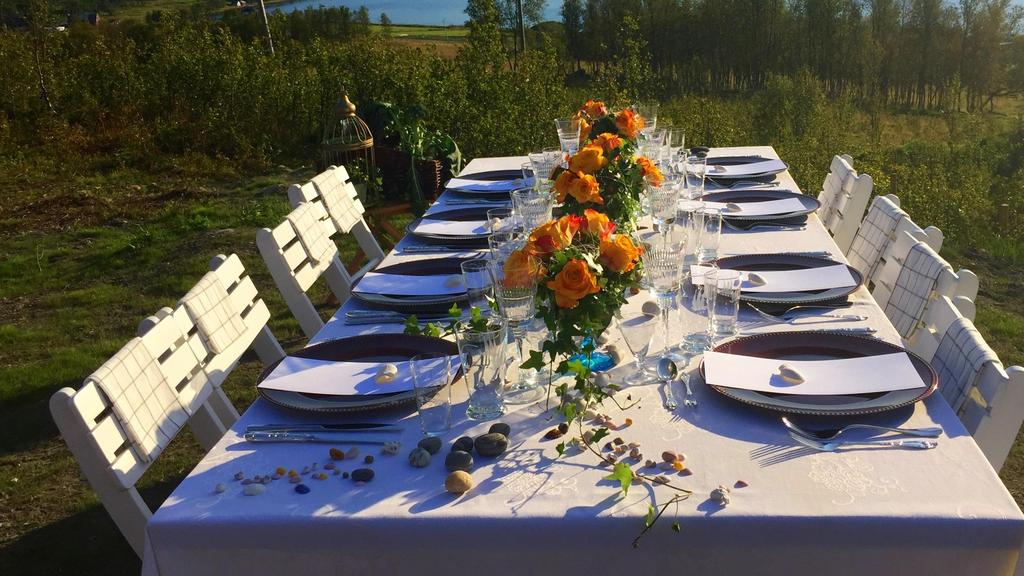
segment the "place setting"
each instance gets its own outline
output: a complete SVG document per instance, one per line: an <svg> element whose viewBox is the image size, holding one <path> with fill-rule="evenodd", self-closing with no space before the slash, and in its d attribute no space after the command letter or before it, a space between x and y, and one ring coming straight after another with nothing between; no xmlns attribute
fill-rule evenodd
<svg viewBox="0 0 1024 576"><path fill-rule="evenodd" d="M723 227L733 231L749 231L761 229L803 229L806 225L807 216L820 208L820 202L815 198L787 190L774 189L740 190L727 190L707 193L700 197L704 205L721 211Z"/></svg>

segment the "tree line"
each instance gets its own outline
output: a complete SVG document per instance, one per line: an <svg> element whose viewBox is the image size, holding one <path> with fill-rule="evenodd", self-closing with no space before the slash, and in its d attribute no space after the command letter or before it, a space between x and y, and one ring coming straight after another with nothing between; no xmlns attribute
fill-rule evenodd
<svg viewBox="0 0 1024 576"><path fill-rule="evenodd" d="M650 89L669 94L688 92L717 93L761 90L771 75L789 75L808 68L825 86L829 96L849 95L869 103L909 107L978 110L991 105L996 96L1024 89L1024 38L1020 35L1023 9L1006 0L702 0L562 0L561 12L566 53L579 73L599 73L629 51L627 43L637 40L622 33L625 25L634 19L643 43L642 53L653 71Z"/></svg>

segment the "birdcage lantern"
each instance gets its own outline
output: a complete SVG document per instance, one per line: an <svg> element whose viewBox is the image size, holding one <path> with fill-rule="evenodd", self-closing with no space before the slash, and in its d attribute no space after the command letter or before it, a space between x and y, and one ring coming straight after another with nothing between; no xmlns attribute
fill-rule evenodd
<svg viewBox="0 0 1024 576"><path fill-rule="evenodd" d="M333 165L344 165L361 194L365 203L368 199L365 194L372 191L376 173L374 155L374 141L372 133L366 123L356 115L356 106L349 99L348 95L344 92L334 109L331 120L325 127L321 147L321 170Z"/></svg>

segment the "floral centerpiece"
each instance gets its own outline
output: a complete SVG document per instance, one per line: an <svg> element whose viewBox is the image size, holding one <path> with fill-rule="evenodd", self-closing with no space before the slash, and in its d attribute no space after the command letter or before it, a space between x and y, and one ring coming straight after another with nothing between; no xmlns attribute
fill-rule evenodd
<svg viewBox="0 0 1024 576"><path fill-rule="evenodd" d="M540 349L532 351L524 367L542 370L546 365L554 368L549 374L570 373L575 376L575 384L565 383L557 387L561 411L569 421L579 412L579 408L603 400L611 390L593 381L588 364L572 358L593 353L595 339L606 329L625 300L626 292L637 288L641 273L640 248L634 244L630 234L635 231L641 195L645 181L660 184L664 177L651 161L636 154L638 136L643 127L643 120L632 108L611 113L603 102L590 100L574 115L581 127L581 147L569 160L566 167L555 170L553 189L565 215L533 229L525 246L511 255L505 264L505 282L537 283L537 316L544 321L550 333Z"/></svg>

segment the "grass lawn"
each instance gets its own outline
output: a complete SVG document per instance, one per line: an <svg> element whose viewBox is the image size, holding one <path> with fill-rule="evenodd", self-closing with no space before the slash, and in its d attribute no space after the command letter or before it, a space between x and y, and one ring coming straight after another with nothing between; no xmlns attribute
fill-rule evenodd
<svg viewBox="0 0 1024 576"><path fill-rule="evenodd" d="M56 167L35 164L0 170L0 185L8 192L0 203L0 419L6 426L0 438L0 574L137 574L140 564L84 481L52 422L46 404L51 393L62 386L75 386L134 334L138 322L161 307L172 305L206 272L210 256L238 252L274 316L270 327L289 351L306 342L279 296L255 248L255 229L278 224L288 211L285 185L310 178L311 172L280 167L269 171L200 159L185 159L146 173L122 169L99 177L55 177L46 181L36 175L60 173ZM944 252L955 264L973 268L982 278L978 323L1006 363L1024 363L1024 302L1020 301L1024 264L999 261L983 251L956 246L951 238ZM154 509L197 462L201 454L186 429L139 483L144 496ZM241 412L253 400L258 361L250 357L227 381L224 388ZM1001 475L1018 502L1024 502L1024 444L1020 441ZM321 285L312 296L326 318L338 305ZM343 259L352 253L352 245L344 244Z"/></svg>

